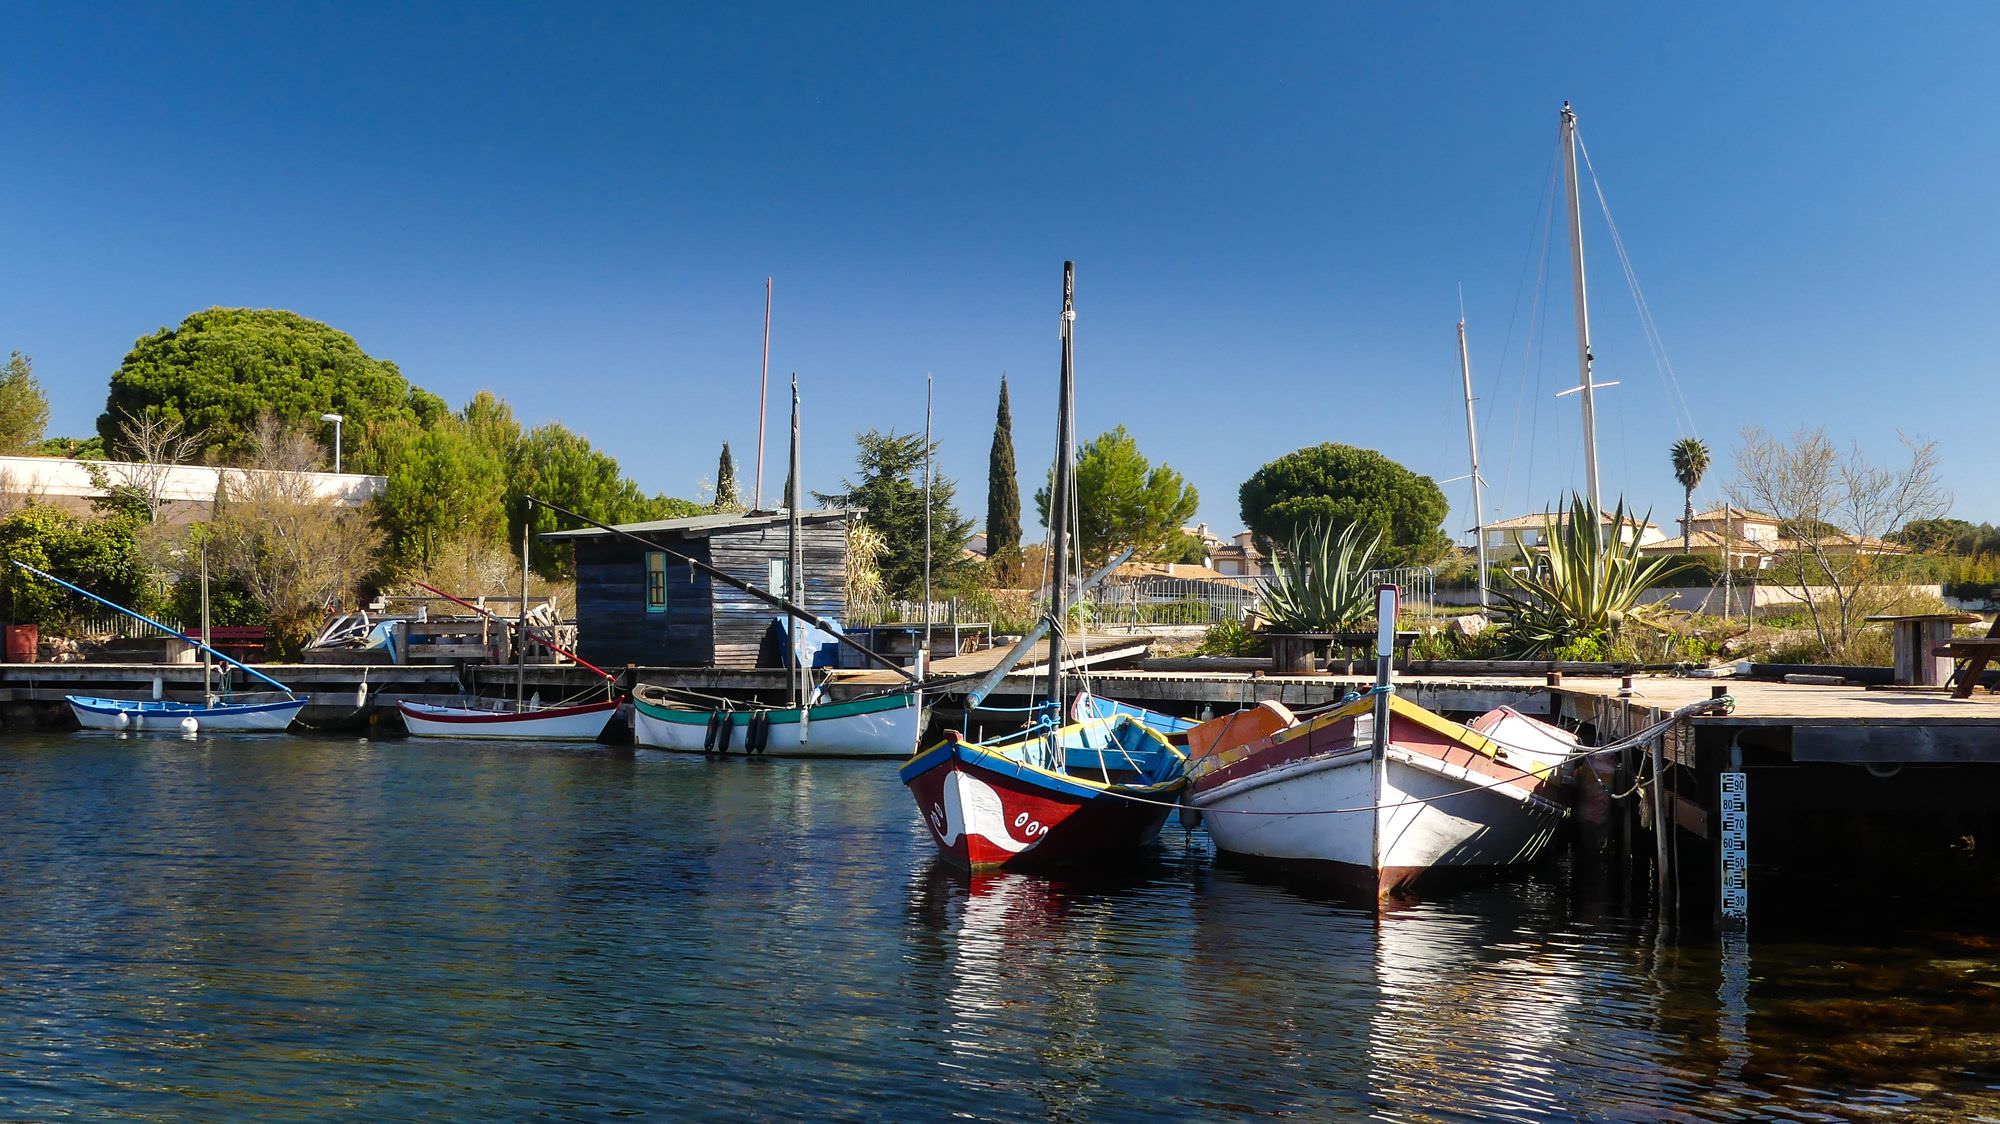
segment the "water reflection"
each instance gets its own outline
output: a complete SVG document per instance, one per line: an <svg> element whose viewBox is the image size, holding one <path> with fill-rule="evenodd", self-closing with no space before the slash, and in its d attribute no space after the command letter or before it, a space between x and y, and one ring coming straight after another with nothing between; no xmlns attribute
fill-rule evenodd
<svg viewBox="0 0 2000 1124"><path fill-rule="evenodd" d="M12 739L0 750L0 1085L12 1113L41 1118L77 1108L132 1116L565 1117L624 1113L1097 1119L1369 1114L1416 1119L2000 1116L2000 949L1982 928L1833 921L1787 934L1767 925L1744 942L1663 944L1612 888L1565 865L1377 917L1218 868L1203 838L1172 828L1156 861L1099 881L955 873L941 864L893 771L867 762L745 761L476 744L291 739Z"/></svg>

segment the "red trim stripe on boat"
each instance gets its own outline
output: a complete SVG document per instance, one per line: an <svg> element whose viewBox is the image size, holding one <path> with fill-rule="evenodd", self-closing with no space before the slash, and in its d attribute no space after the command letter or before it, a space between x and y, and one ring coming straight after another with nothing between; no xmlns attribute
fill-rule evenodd
<svg viewBox="0 0 2000 1124"><path fill-rule="evenodd" d="M466 714L444 714L408 709L408 704L399 701L398 706L406 716L432 722L470 724L490 724L565 717L613 710L620 704L615 700L570 707L545 709L525 712L497 712L474 715Z"/></svg>

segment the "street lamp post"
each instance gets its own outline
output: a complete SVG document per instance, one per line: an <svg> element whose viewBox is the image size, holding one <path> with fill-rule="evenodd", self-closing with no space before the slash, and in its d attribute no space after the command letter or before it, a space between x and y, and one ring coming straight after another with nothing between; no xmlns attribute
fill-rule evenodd
<svg viewBox="0 0 2000 1124"><path fill-rule="evenodd" d="M334 427L333 450L333 471L336 475L341 473L341 426L344 419L341 415L334 413L325 413L320 416L320 421L332 423Z"/></svg>

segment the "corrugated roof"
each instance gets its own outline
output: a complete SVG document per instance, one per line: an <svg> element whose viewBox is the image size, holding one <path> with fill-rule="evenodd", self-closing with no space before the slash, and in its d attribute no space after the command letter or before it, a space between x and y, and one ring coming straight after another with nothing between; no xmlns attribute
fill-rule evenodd
<svg viewBox="0 0 2000 1124"><path fill-rule="evenodd" d="M616 529L635 535L666 534L687 538L703 537L721 531L747 530L786 524L789 515L781 511L774 513L719 513L671 519L616 525ZM609 532L593 527L542 533L539 537L546 539L567 540L606 536ZM800 513L801 523L822 522L849 516L852 512L846 509L825 509Z"/></svg>

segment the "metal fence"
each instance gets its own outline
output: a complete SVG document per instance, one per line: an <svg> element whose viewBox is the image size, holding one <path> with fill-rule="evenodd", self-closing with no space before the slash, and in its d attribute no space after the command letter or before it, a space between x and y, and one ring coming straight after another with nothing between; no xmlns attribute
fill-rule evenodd
<svg viewBox="0 0 2000 1124"><path fill-rule="evenodd" d="M136 619L110 611L96 611L75 614L63 622L63 631L76 638L101 640L141 638L160 635L157 629ZM199 629L199 621L187 625L173 617L161 617L155 619L186 634Z"/></svg>
<svg viewBox="0 0 2000 1124"><path fill-rule="evenodd" d="M1259 605L1265 578L1243 578L1233 582L1159 577L1152 577L1098 587L1081 599L1081 610L1091 623L1109 626L1210 626L1242 621ZM893 599L849 606L849 622L857 625L986 622L996 606L954 599L929 602ZM1435 571L1429 567L1402 567L1371 571L1364 577L1365 585L1393 584L1400 588L1404 612L1428 612L1434 607L1436 594ZM1031 609L1022 591L1023 604L1009 607L1016 613L1036 618L1047 610L1046 594L1036 596Z"/></svg>

